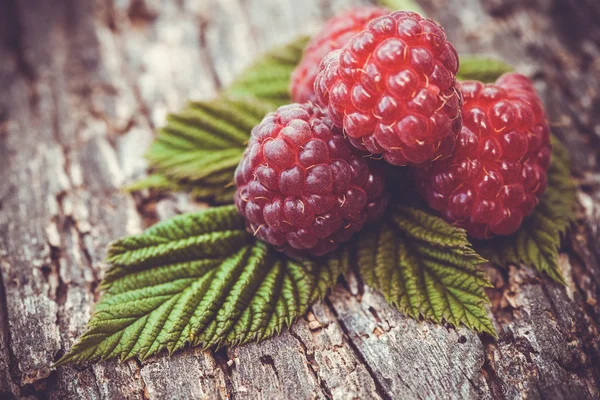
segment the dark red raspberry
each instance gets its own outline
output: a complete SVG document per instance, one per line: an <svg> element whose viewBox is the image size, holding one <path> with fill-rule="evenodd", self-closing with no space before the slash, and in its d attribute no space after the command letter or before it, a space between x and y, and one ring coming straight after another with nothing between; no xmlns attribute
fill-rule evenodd
<svg viewBox="0 0 600 400"><path fill-rule="evenodd" d="M353 8L327 21L321 31L311 39L305 50L301 61L292 74L290 90L292 95L292 101L299 103L303 103L316 100L314 89L314 82L319 69L319 65L323 59L330 51L338 49L347 44L354 35L364 29L369 22L375 18L389 13L388 10L378 7L369 6Z"/></svg>
<svg viewBox="0 0 600 400"><path fill-rule="evenodd" d="M455 134L460 131L461 124L460 109L462 101L456 85L456 75L459 65L457 53L440 25L413 12L399 11L379 17L371 21L364 30L355 35L342 49L330 53L322 62L315 83L315 90L319 104L326 107L335 125L342 128L355 147L373 154L383 154L384 159L392 165L418 164L451 154Z"/></svg>
<svg viewBox="0 0 600 400"><path fill-rule="evenodd" d="M235 203L239 212L246 218L247 229L259 238L290 254L310 253L314 255L322 255L335 249L339 243L349 240L352 234L360 230L365 222L377 219L383 212L387 203L387 195L384 190L383 173L375 168L373 164L347 142L339 130L313 105L291 104L280 108L275 112L269 114L253 130L246 152L235 173L236 190Z"/></svg>
<svg viewBox="0 0 600 400"><path fill-rule="evenodd" d="M439 211L445 219L466 229L473 238L486 238L495 235L510 235L520 227L524 217L532 213L547 185L547 173L551 160L551 150L549 128L541 102L530 80L521 74L510 73L499 78L495 84L484 84L480 82L465 82L459 85L465 101L462 112L464 125L456 140L455 151L451 158L434 162L416 172L417 186L431 207Z"/></svg>

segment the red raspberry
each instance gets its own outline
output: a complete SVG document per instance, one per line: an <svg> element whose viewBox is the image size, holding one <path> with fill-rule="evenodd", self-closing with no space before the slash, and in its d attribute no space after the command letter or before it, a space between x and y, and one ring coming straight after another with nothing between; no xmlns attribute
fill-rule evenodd
<svg viewBox="0 0 600 400"><path fill-rule="evenodd" d="M356 148L382 155L387 162L394 165L419 164L433 159L450 156L455 134L460 131L461 124L460 109L462 101L456 86L456 74L459 66L457 53L451 43L447 41L443 28L432 20L423 18L415 12L398 11L389 15L376 18L369 23L366 29L355 35L343 49L332 52L322 62L315 83L315 90L319 104L326 106L335 125L344 128L345 133Z"/></svg>
<svg viewBox="0 0 600 400"><path fill-rule="evenodd" d="M247 229L263 241L273 244L280 250L292 254L307 252L316 255L322 255L335 249L339 243L349 240L352 234L360 230L366 221L374 220L381 216L387 203L383 174L378 170L346 141L341 133L316 106L308 104L290 104L268 115L253 130L246 152L235 173L236 190L235 203L239 211L246 219Z"/></svg>
<svg viewBox="0 0 600 400"><path fill-rule="evenodd" d="M301 61L292 74L290 89L293 101L299 103L303 103L316 100L316 96L314 92L314 82L318 72L320 63L327 54L333 50L338 49L347 44L354 35L364 29L369 21L377 17L387 14L389 11L383 8L370 6L372 7L356 7L327 21L322 30L315 36L311 40L305 50Z"/></svg>
<svg viewBox="0 0 600 400"><path fill-rule="evenodd" d="M446 220L464 228L473 238L486 238L495 235L510 235L520 227L524 217L532 213L547 185L547 172L551 159L549 128L541 102L530 80L525 76L511 72L499 78L495 84L484 84L480 82L465 82L459 85L465 101L462 112L464 125L456 140L455 151L451 158L434 162L416 172L417 187L431 207L439 211Z"/></svg>

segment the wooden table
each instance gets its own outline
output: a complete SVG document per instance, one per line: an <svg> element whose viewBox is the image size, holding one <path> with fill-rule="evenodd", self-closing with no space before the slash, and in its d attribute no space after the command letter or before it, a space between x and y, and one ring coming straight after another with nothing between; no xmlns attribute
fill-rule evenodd
<svg viewBox="0 0 600 400"><path fill-rule="evenodd" d="M600 265L600 2L593 0L421 0L422 7L444 25L459 51L498 54L535 79L556 133L570 149L576 176L581 180L579 224L566 238L559 264L570 285L564 290L527 269L489 270L496 288L490 291L491 309L500 334L498 341L458 329L418 322L403 317L378 295L350 278L290 330L270 340L214 353L194 349L141 362L109 362L83 367L49 368L82 332L98 295L97 286L107 266L103 262L107 243L124 235L136 233L158 220L199 207L182 194L161 198L126 194L119 188L144 174L143 153L153 139L153 130L164 123L166 112L179 110L188 98L209 98L255 58L258 53L312 29L335 12L358 1L339 0L0 0L0 335L0 398L112 399L133 398L343 399L358 398L599 398L600 370Z"/></svg>

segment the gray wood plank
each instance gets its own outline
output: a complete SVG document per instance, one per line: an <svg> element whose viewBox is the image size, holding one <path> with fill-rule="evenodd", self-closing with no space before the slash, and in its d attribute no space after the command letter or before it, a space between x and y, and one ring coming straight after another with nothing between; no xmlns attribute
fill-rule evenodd
<svg viewBox="0 0 600 400"><path fill-rule="evenodd" d="M188 98L207 99L228 83L262 51L316 28L325 18L359 1L200 0L161 1L153 0L0 0L0 45L0 271L0 397L89 399L138 398L335 398L599 398L600 368L599 307L600 180L598 152L600 145L600 49L599 6L592 0L534 0L525 3L506 0L422 0L421 5L444 25L460 52L483 52L501 56L532 77L544 99L556 134L570 147L582 189L578 195L582 205L577 228L569 236L560 261L570 287L562 289L526 270L514 268L505 271L489 268L495 287L490 291L492 315L501 337L496 341L469 332L407 319L354 278L338 287L303 320L277 338L215 353L193 349L140 362L107 362L90 366L50 369L50 364L68 349L84 328L98 295L97 286L107 266L103 263L106 245L115 238L138 232L156 220L203 207L180 194L158 199L121 192L120 187L145 173L143 154L168 112L180 109Z"/></svg>

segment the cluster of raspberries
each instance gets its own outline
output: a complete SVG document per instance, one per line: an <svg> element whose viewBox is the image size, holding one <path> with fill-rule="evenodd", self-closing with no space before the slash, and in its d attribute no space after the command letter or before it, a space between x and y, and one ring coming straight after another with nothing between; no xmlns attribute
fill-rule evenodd
<svg viewBox="0 0 600 400"><path fill-rule="evenodd" d="M322 255L332 251L366 224L381 218L389 201L384 176L386 165L411 167L419 194L450 223L466 229L469 235L479 239L514 233L527 215L532 213L546 187L550 156L549 128L541 102L528 78L515 73L505 74L494 84L456 81L459 64L457 53L439 24L414 12L392 12L376 7L364 7L351 10L327 22L323 30L312 39L292 76L291 93L294 102L266 116L253 130L246 152L235 173L237 210L245 217L248 230L259 238L292 255Z"/></svg>

